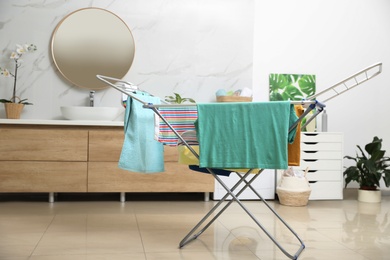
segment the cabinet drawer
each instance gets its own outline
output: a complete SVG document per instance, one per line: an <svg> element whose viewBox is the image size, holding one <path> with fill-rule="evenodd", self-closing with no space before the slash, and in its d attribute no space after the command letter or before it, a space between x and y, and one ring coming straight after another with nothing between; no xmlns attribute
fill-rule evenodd
<svg viewBox="0 0 390 260"><path fill-rule="evenodd" d="M309 172L307 174L307 179L310 181L342 181L342 177L343 173L340 171L336 171L318 170L309 170Z"/></svg>
<svg viewBox="0 0 390 260"><path fill-rule="evenodd" d="M29 160L34 161L87 161L88 132L80 130L59 130L29 129L0 129L0 160L4 160L25 161Z"/></svg>
<svg viewBox="0 0 390 260"><path fill-rule="evenodd" d="M103 130L99 131L97 130L93 130L89 131L89 161L118 162L120 157L121 152L124 139L124 133L122 128L117 130Z"/></svg>
<svg viewBox="0 0 390 260"><path fill-rule="evenodd" d="M337 200L339 199L343 199L343 193L342 195L343 190L342 183L340 182L319 181L314 183L310 183L311 190L311 194L309 198L309 200L318 200L333 199Z"/></svg>
<svg viewBox="0 0 390 260"><path fill-rule="evenodd" d="M164 161L167 162L175 162L177 163L179 159L179 155L178 148L173 146L164 146Z"/></svg>
<svg viewBox="0 0 390 260"><path fill-rule="evenodd" d="M342 159L342 152L340 151L318 151L302 150L301 153L301 159L329 159L336 159L340 160L341 157Z"/></svg>
<svg viewBox="0 0 390 260"><path fill-rule="evenodd" d="M343 134L341 133L313 132L302 132L301 137L301 142L342 142L343 140Z"/></svg>
<svg viewBox="0 0 390 260"><path fill-rule="evenodd" d="M305 170L308 166L309 170L336 170L341 171L342 169L342 161L340 160L311 160L307 159L303 160L303 158L300 163L300 164L299 168Z"/></svg>
<svg viewBox="0 0 390 260"><path fill-rule="evenodd" d="M209 174L200 173L189 170L188 166L179 164L176 162L165 162L165 172L148 174L126 171L118 168L117 163L111 162L90 162L88 168L88 192L214 192L214 178Z"/></svg>
<svg viewBox="0 0 390 260"><path fill-rule="evenodd" d="M342 151L342 143L322 143L314 141L312 142L301 142L301 150L308 151Z"/></svg>
<svg viewBox="0 0 390 260"><path fill-rule="evenodd" d="M93 162L118 162L120 157L124 139L123 129L117 130L89 131L89 157L88 161ZM164 162L178 162L178 151L177 147L169 146L164 146Z"/></svg>
<svg viewBox="0 0 390 260"><path fill-rule="evenodd" d="M2 169L0 173L0 192L87 192L87 162L35 162L13 161L0 161L0 169Z"/></svg>

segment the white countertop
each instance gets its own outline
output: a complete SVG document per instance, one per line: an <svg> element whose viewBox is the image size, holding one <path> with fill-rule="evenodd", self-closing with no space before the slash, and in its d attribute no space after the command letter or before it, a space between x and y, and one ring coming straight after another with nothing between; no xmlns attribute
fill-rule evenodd
<svg viewBox="0 0 390 260"><path fill-rule="evenodd" d="M73 126L71 125L78 126L124 126L124 122L122 121L112 121L90 120L59 120L37 119L0 119L0 125L3 124L8 124L13 125L17 124L22 125L64 125Z"/></svg>

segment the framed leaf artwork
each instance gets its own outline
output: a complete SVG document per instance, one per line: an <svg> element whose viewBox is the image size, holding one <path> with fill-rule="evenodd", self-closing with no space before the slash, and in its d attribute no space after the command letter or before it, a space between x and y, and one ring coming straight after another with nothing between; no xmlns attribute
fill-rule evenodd
<svg viewBox="0 0 390 260"><path fill-rule="evenodd" d="M287 100L298 101L315 94L316 90L316 75L291 74L269 74L269 101L280 101Z"/></svg>
<svg viewBox="0 0 390 260"><path fill-rule="evenodd" d="M316 75L294 74L269 74L269 101L283 101L288 100L295 101L299 101L315 94L316 90ZM303 131L314 132L316 127L316 119L312 120ZM304 124L307 118L303 118L302 123ZM311 117L311 114L308 114L307 117Z"/></svg>

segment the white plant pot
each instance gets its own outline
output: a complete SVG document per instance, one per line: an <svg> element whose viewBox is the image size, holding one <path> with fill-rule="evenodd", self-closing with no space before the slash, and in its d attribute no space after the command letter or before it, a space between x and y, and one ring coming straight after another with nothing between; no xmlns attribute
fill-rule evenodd
<svg viewBox="0 0 390 260"><path fill-rule="evenodd" d="M379 190L363 190L359 189L358 192L358 201L362 202L373 203L380 203L381 201L381 191Z"/></svg>

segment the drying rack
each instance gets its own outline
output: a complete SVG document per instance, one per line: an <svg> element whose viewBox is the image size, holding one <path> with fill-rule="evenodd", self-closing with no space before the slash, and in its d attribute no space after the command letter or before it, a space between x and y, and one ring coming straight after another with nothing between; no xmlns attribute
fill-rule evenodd
<svg viewBox="0 0 390 260"><path fill-rule="evenodd" d="M305 247L303 240L297 234L271 206L262 197L251 185L256 178L262 173L264 169L259 170L253 175L254 169L250 169L244 174L237 173L239 179L232 188L228 187L217 174L214 169L206 168L209 173L216 179L227 192L225 196L206 214L182 240L179 244L179 248L183 247L200 236L233 202L237 202L240 206L256 224L272 241L289 259L297 259L303 251ZM377 63L362 70L317 94L309 97L305 100L299 101L291 101L290 103L296 105L301 105L306 108L304 112L289 129L289 132L294 130L302 120L305 117L313 110L315 111L302 127L303 128L313 120L325 107L325 102L371 79L381 73L382 69L382 63ZM249 187L254 193L281 222L299 242L299 249L291 255L260 222L238 198ZM199 155L163 116L159 111L159 108L164 107L197 106L189 104L174 104L176 105L168 104L155 104L147 103L140 99L135 95L135 91L139 90L137 86L129 82L123 80L101 75L97 75L98 79L106 83L112 87L134 99L142 103L144 108L151 109L172 131L178 138L191 152L195 157L199 159ZM317 97L329 93L331 94L322 103L316 100ZM240 190L236 191L241 184L245 184ZM226 205L221 208L222 203L227 201ZM226 201L230 195L233 200ZM252 177L248 181L247 177L252 174ZM206 223L209 218L211 219ZM216 213L212 216L215 211Z"/></svg>

